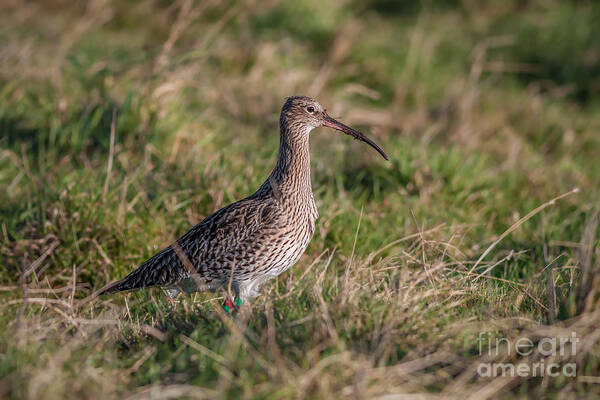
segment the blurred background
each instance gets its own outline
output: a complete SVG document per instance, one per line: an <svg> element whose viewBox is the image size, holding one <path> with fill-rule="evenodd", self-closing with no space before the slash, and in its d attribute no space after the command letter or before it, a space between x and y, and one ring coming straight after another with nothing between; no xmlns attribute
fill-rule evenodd
<svg viewBox="0 0 600 400"><path fill-rule="evenodd" d="M477 331L488 325L514 334L577 323L588 344L578 358L583 376L598 376L598 297L600 146L600 4L593 1L358 0L240 1L159 0L119 1L3 0L0 9L0 166L0 322L0 396L39 398L156 396L160 397L377 396L398 393L444 393L459 396L479 391L481 399L510 391L523 395L599 393L595 380L512 379L502 384L473 378ZM159 292L137 293L92 304L83 301L94 290L118 278L218 208L252 193L268 175L277 155L279 110L289 95L315 96L332 116L367 133L390 155L389 164L362 144L323 128L311 133L312 180L320 216L314 240L298 266L265 289L242 341L216 315L202 316L217 301L209 295L169 306ZM517 226L478 263L474 262L511 226ZM579 192L547 204L577 187ZM410 374L402 365L419 365Z"/></svg>

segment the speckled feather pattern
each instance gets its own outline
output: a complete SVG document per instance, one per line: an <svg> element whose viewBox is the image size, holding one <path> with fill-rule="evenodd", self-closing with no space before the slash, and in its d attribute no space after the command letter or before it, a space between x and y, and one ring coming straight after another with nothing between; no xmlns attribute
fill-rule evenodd
<svg viewBox="0 0 600 400"><path fill-rule="evenodd" d="M215 289L228 284L230 279L237 295L244 299L255 297L261 284L285 271L296 263L307 247L313 235L318 215L312 192L310 174L309 131L318 124L304 118L306 103L321 107L313 99L302 97L293 97L288 99L283 107L280 120L280 145L278 161L273 171L263 185L251 196L224 207L206 218L187 232L172 245L159 252L126 277L103 290L100 294L158 286L174 289L191 290Z"/></svg>

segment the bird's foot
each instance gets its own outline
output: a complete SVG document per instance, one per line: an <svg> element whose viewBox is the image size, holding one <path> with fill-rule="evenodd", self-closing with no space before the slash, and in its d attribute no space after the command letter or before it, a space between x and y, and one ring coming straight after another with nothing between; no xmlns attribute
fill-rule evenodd
<svg viewBox="0 0 600 400"><path fill-rule="evenodd" d="M229 297L227 297L223 303L223 307L225 314L229 314L229 313L239 309L240 306L241 308L242 303L242 299L238 297L234 301Z"/></svg>

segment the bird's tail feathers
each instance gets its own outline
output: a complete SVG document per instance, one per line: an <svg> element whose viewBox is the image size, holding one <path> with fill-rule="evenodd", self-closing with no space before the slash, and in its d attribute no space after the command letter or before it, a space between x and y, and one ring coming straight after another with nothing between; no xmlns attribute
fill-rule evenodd
<svg viewBox="0 0 600 400"><path fill-rule="evenodd" d="M116 282L114 282L106 286L100 290L97 294L97 296L114 294L118 292L135 289L127 285L127 279L128 277L125 278L120 280Z"/></svg>
<svg viewBox="0 0 600 400"><path fill-rule="evenodd" d="M97 295L113 294L118 292L134 290L158 286L168 286L180 281L184 274L183 267L178 261L175 251L169 246L145 262L138 268L122 279L118 281L108 285L99 291Z"/></svg>

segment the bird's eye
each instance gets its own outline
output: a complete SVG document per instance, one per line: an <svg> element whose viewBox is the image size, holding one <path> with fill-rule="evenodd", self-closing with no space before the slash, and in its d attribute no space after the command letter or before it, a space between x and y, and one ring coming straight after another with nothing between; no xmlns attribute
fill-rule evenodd
<svg viewBox="0 0 600 400"><path fill-rule="evenodd" d="M315 112L315 108L313 106L309 106L305 109L310 113L311 113L311 114Z"/></svg>

